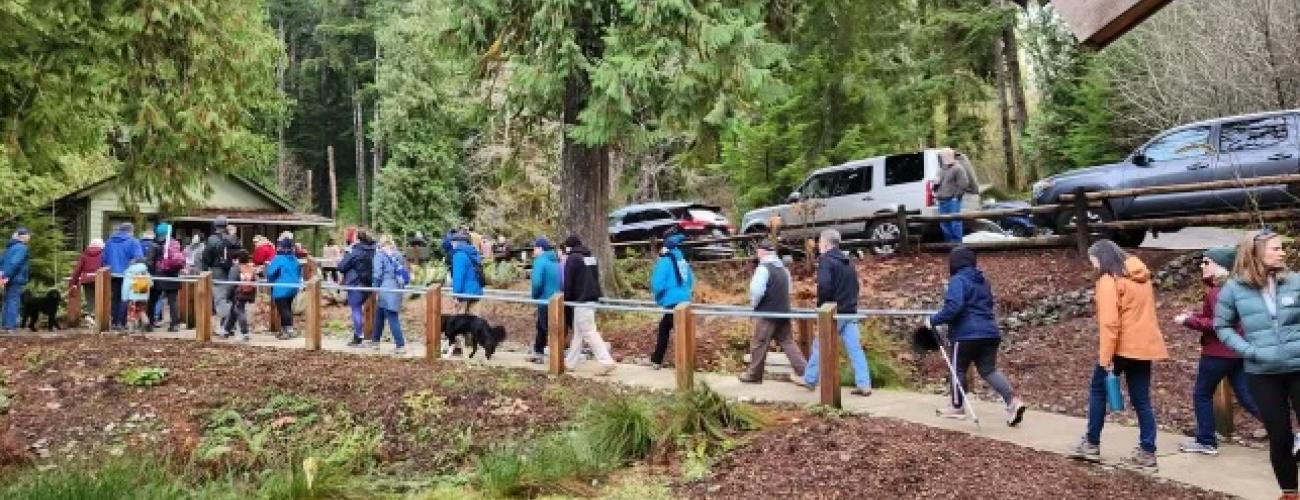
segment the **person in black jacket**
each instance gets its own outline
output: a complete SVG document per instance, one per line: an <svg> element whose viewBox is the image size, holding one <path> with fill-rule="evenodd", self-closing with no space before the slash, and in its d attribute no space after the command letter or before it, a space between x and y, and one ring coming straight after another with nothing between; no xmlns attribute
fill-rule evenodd
<svg viewBox="0 0 1300 500"><path fill-rule="evenodd" d="M343 274L343 287L372 287L373 262L377 248L374 240L365 230L356 232L356 241L352 243L338 264L337 270ZM364 320L364 306L373 292L357 290L347 290L347 302L350 308L353 327L353 337L347 345L351 347L362 347L364 334L369 332L363 332Z"/></svg>
<svg viewBox="0 0 1300 500"><path fill-rule="evenodd" d="M859 284L856 271L849 259L840 249L841 236L838 231L831 229L820 233L818 244L821 255L818 260L817 277L817 305L836 303L836 314L856 314L859 291ZM854 372L855 387L851 392L856 395L869 396L872 390L868 361L860 342L860 332L857 320L836 320L838 333ZM792 378L791 381L810 390L818 384L819 350L815 339L803 378Z"/></svg>
<svg viewBox="0 0 1300 500"><path fill-rule="evenodd" d="M606 376L617 366L597 329L595 318L595 309L588 304L598 302L602 295L597 261L577 236L569 236L564 243L569 256L563 270L563 290L565 302L572 305L573 334L565 360L567 369L573 370L581 362L584 341L594 354L596 359L602 366L597 374Z"/></svg>

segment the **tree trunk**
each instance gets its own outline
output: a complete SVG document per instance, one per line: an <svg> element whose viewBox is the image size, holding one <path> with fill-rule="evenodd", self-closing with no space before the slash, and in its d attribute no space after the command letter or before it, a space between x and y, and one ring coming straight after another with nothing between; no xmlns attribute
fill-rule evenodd
<svg viewBox="0 0 1300 500"><path fill-rule="evenodd" d="M1012 191L1018 190L1019 184L1013 138L1012 121L1007 95L1008 89L1007 67L1003 55L1004 51L995 44L994 51L997 82L996 88L1001 126L1002 144L1006 166L1005 175L1005 183L1007 188Z"/></svg>
<svg viewBox="0 0 1300 500"><path fill-rule="evenodd" d="M598 260L602 288L607 294L615 292L616 277L613 272L613 253L609 243L607 224L607 205L610 193L610 164L608 145L589 146L573 140L567 130L579 123L579 114L587 104L591 89L589 74L579 70L570 73L566 79L562 115L565 131L562 148L562 190L564 194L565 224L568 234L578 235ZM575 38L589 60L598 60L603 50L598 34L592 25L591 12L581 10L575 14L581 16L574 24L577 31Z"/></svg>
<svg viewBox="0 0 1300 500"><path fill-rule="evenodd" d="M377 98L372 111L373 115L371 127L372 127L372 163L374 186L378 185L379 170L382 168L382 143L379 130L380 110L378 99ZM375 50L375 71L374 82L378 84L381 56L380 45L376 43Z"/></svg>
<svg viewBox="0 0 1300 500"><path fill-rule="evenodd" d="M1008 85L1017 134L1023 134L1027 126L1027 107L1022 74L1019 61L1018 44L1014 26L1009 26L1003 29L1002 44L1002 50L1007 70Z"/></svg>
<svg viewBox="0 0 1300 500"><path fill-rule="evenodd" d="M361 97L354 81L352 94L353 102L353 126L355 161L359 207L360 212L359 219L362 226L368 225L369 216L368 209L368 188L366 166L366 154L363 117L364 112L361 101Z"/></svg>
<svg viewBox="0 0 1300 500"><path fill-rule="evenodd" d="M286 120L281 119L277 125L277 179L280 187L284 187L283 178L287 157L287 148L285 135L286 131ZM287 55L277 59L276 69L277 87L280 96L286 96L286 78L288 66ZM278 21L278 35L281 43L287 47L283 16Z"/></svg>
<svg viewBox="0 0 1300 500"><path fill-rule="evenodd" d="M338 206L337 184L334 149L333 144L327 147L328 175L330 202L330 207L328 212L331 218L336 218Z"/></svg>

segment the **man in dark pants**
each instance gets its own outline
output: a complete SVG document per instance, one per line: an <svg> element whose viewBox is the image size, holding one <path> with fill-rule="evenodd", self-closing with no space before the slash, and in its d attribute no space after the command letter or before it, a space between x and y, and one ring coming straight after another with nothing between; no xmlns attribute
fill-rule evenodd
<svg viewBox="0 0 1300 500"><path fill-rule="evenodd" d="M859 291L859 284L856 271L849 259L840 249L841 235L837 230L827 229L820 234L818 244L821 255L818 260L817 275L817 305L836 303L836 314L856 314ZM850 393L867 397L872 391L868 362L860 342L860 332L857 320L836 320L837 332L854 373L855 387ZM803 379L791 379L797 384L811 390L818 382L819 347L815 340ZM826 381L826 383L838 383L838 381ZM833 363L838 360L828 360Z"/></svg>
<svg viewBox="0 0 1300 500"><path fill-rule="evenodd" d="M140 242L133 236L134 226L130 222L120 224L105 246L103 254L103 264L109 268L112 275L110 288L111 296L111 327L117 330L125 330L127 310L126 304L122 299L121 292L123 279L121 276L133 260L144 257Z"/></svg>
<svg viewBox="0 0 1300 500"><path fill-rule="evenodd" d="M658 327L656 343L649 361L655 370L662 368L675 318L671 310L679 304L691 301L695 277L679 246L686 238L682 233L668 234L664 241L664 251L653 270L651 277L651 289L657 305L668 310L661 319Z"/></svg>
<svg viewBox="0 0 1300 500"><path fill-rule="evenodd" d="M544 237L538 237L535 242L533 252L535 257L532 264L531 281L531 297L535 300L547 301L556 293L561 290L560 278L561 274L559 259L551 243ZM529 357L530 361L536 363L544 363L549 329L548 305L544 304L538 306L536 318L536 335L533 350Z"/></svg>
<svg viewBox="0 0 1300 500"><path fill-rule="evenodd" d="M769 240L758 243L757 252L760 261L750 284L750 294L751 304L756 312L777 313L787 313L791 312L790 293L791 276L777 255L775 243ZM762 383L769 343L774 340L779 343L790 362L793 371L792 378L802 377L805 371L806 363L804 356L792 338L790 318L757 318L755 325L755 334L751 343L751 359L747 370L737 378L743 383Z"/></svg>

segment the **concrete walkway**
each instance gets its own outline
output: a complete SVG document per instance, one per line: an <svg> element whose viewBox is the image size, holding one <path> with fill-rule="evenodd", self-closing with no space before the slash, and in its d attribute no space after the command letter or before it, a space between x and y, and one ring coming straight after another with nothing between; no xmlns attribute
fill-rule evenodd
<svg viewBox="0 0 1300 500"><path fill-rule="evenodd" d="M845 391L842 400L844 409L854 413L899 419L928 426L967 433L1052 453L1062 453L1079 439L1086 427L1085 420L1077 417L1031 410L1018 428L1008 428L1004 421L1005 411L1000 403L976 401L974 406L982 421L978 429L973 422L938 418L933 411L948 404L945 396L893 390L879 390L869 397L854 396ZM1266 452L1232 445L1222 446L1218 457L1179 454L1177 446L1184 437L1162 432L1158 438L1159 471L1157 477L1249 499L1277 499L1278 493ZM750 402L817 404L817 394L786 382L768 381L760 385L740 383L732 374L697 373L696 378L728 398ZM657 371L645 366L623 364L607 377L595 377L597 364L588 360L571 375L656 390L674 390L675 378L671 368ZM1103 432L1102 451L1104 464L1116 464L1136 446L1138 434L1137 428L1110 423ZM522 353L499 351L491 362L484 361L481 354L470 363L545 371L544 365L528 363ZM213 342L281 348L306 348L303 338L281 341L267 335L255 335L249 344L217 338ZM369 355L391 355L394 346L386 341L381 351L346 347L344 339L324 338L323 350ZM408 344L406 358L423 358L423 343ZM193 332L182 332L163 336L193 340ZM768 363L780 363L781 357L773 355ZM1084 389L1082 380L1078 389L1082 395ZM457 356L453 362L467 362ZM942 450L942 443L936 443L936 450Z"/></svg>

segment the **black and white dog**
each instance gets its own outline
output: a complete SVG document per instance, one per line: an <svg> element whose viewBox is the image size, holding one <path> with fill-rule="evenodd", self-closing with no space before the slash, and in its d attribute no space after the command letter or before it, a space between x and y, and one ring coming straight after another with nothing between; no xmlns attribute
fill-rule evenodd
<svg viewBox="0 0 1300 500"><path fill-rule="evenodd" d="M57 317L59 309L63 302L62 295L56 290L51 289L42 296L36 296L29 290L24 291L21 298L21 326L37 332L40 315L44 315L47 319L47 326L50 331L55 331L58 326Z"/></svg>
<svg viewBox="0 0 1300 500"><path fill-rule="evenodd" d="M443 355L448 357L456 344L456 337L464 335L468 340L471 350L467 358L473 358L480 346L484 346L486 358L490 360L497 347L506 338L506 332L503 326L492 326L480 317L468 314L457 314L455 315L446 315L441 318L442 332L448 343Z"/></svg>

